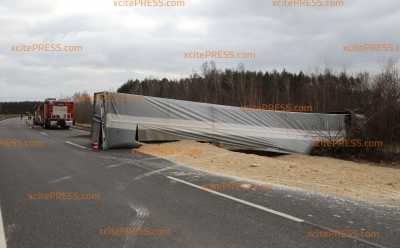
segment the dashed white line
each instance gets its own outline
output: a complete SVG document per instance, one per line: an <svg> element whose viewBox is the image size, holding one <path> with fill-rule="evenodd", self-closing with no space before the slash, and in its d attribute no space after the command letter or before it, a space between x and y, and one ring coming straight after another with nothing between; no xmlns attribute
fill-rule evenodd
<svg viewBox="0 0 400 248"><path fill-rule="evenodd" d="M7 247L6 243L6 239L5 234L3 221L2 217L1 208L0 209L0 248L5 248Z"/></svg>
<svg viewBox="0 0 400 248"><path fill-rule="evenodd" d="M41 134L45 136L48 136L48 134L44 132L38 132Z"/></svg>
<svg viewBox="0 0 400 248"><path fill-rule="evenodd" d="M124 162L119 163L113 164L106 166L108 168L114 168L122 166L128 164Z"/></svg>
<svg viewBox="0 0 400 248"><path fill-rule="evenodd" d="M71 176L68 176L60 178L50 181L49 184L58 183L58 182L66 180L71 179Z"/></svg>
<svg viewBox="0 0 400 248"><path fill-rule="evenodd" d="M85 149L85 150L89 148L86 147L69 141L64 142L66 143L73 146L83 149Z"/></svg>
<svg viewBox="0 0 400 248"><path fill-rule="evenodd" d="M246 201L241 199L224 194L204 187L199 186L183 180L169 176L166 177L177 182L199 189L224 198L229 199L242 204L270 213L287 219L293 221L301 223L305 221L304 220L284 213L274 210L267 208L263 206Z"/></svg>

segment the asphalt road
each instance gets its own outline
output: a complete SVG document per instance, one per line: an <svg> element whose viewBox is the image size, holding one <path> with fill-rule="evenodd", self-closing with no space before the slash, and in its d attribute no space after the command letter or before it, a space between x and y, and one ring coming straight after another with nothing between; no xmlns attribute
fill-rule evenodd
<svg viewBox="0 0 400 248"><path fill-rule="evenodd" d="M172 162L152 157L132 155L127 149L97 152L90 150L88 133L82 130L46 130L28 127L23 119L15 118L0 122L0 217L0 248L6 244L8 248L80 248L84 247L103 248L117 247L124 248L136 247L157 248L163 247L186 248L237 248L241 247L258 248L292 247L296 248L329 247L339 248L354 247L400 247L400 214L398 209L373 206L368 204L276 187L272 188L208 190L201 186L209 183L231 185L244 182L236 179L212 175L190 169ZM73 192L90 195L92 199L38 199L38 193ZM104 234L101 230L107 227L114 230L121 228L130 228L136 232ZM353 237L335 236L325 236L341 230L354 230ZM11 139L20 140L15 145L6 145ZM318 236L318 231L324 231L325 237ZM380 237L366 237L373 232Z"/></svg>

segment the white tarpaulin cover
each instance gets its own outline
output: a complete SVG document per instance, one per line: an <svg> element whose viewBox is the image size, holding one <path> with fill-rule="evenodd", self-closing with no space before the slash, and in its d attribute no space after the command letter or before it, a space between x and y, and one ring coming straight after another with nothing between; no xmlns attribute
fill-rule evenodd
<svg viewBox="0 0 400 248"><path fill-rule="evenodd" d="M103 149L132 146L136 146L138 141L142 142L151 141L167 141L188 139L218 143L230 149L259 150L286 153L309 153L315 141L331 138L344 138L346 134L346 114L298 113L260 110L212 104L117 93L101 92L94 95L94 111L92 129L92 136L93 142L99 142Z"/></svg>

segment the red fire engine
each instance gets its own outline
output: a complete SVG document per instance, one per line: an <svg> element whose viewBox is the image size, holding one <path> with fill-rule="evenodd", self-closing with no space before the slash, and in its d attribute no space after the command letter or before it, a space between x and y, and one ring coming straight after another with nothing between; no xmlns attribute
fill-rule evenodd
<svg viewBox="0 0 400 248"><path fill-rule="evenodd" d="M67 129L73 126L75 121L74 120L74 103L71 101L58 101L54 98L46 99L44 103L37 104L35 108L34 120L33 121L35 125L42 125L44 128L59 127Z"/></svg>

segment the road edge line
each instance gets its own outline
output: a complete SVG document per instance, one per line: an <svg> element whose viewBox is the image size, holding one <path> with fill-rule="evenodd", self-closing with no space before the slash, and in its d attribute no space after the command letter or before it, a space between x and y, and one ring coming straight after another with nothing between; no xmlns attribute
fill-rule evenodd
<svg viewBox="0 0 400 248"><path fill-rule="evenodd" d="M259 209L264 211L296 222L301 223L318 228L322 230L326 230L331 232L340 234L347 238L375 247L380 248L388 248L388 247L360 238L350 235L345 234L332 228L327 227L320 225L295 217L291 215L274 210L267 208L263 206L246 201L238 198L221 193L201 186L188 182L184 180L169 176L167 178L198 189L232 200L245 205Z"/></svg>
<svg viewBox="0 0 400 248"><path fill-rule="evenodd" d="M258 209L267 212L284 218L292 221L300 223L306 222L302 219L292 216L288 214L284 213L256 204L231 196L209 189L180 179L169 176L166 177L170 179L181 183L210 193L239 203Z"/></svg>

